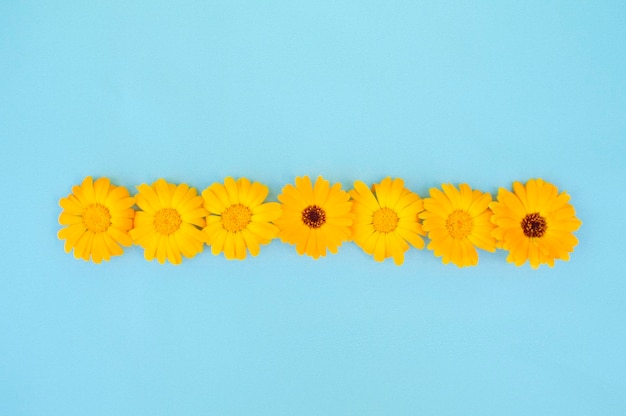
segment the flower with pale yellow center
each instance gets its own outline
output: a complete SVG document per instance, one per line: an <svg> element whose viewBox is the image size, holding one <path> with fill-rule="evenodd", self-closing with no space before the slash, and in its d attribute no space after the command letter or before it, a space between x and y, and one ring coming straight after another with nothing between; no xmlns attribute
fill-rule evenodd
<svg viewBox="0 0 626 416"><path fill-rule="evenodd" d="M204 206L208 213L204 230L206 237L206 243L210 245L213 256L223 252L226 258L242 260L246 258L247 252L254 256L259 254L261 245L269 244L278 232L278 227L271 223L281 215L281 209L279 204L275 202L264 202L270 190L267 186L257 182L252 182L245 178L241 178L235 181L232 177L226 177L223 184L219 183L214 183L202 192Z"/></svg>
<svg viewBox="0 0 626 416"><path fill-rule="evenodd" d="M415 193L404 187L404 182L401 178L392 179L388 176L379 183L373 185L371 191L363 181L356 181L350 193L353 200L353 212L355 220L351 228L354 242L377 261L381 262L387 258L393 258L395 265L401 265L404 261L404 254L409 248L409 244L421 250L424 246L422 227L418 220L418 213L422 211L423 207L422 199Z"/></svg>
<svg viewBox="0 0 626 416"><path fill-rule="evenodd" d="M478 255L476 247L491 252L496 251L495 239L490 235L494 227L490 221L492 213L488 206L492 199L491 194L472 189L466 184L461 184L458 189L452 184L442 184L442 190L433 187L430 191L430 198L424 199L424 211L419 215L423 222L423 228L428 234L430 241L427 248L434 251L435 256L442 257L443 264L453 263L459 267L472 266L478 264Z"/></svg>
<svg viewBox="0 0 626 416"><path fill-rule="evenodd" d="M59 223L64 226L58 233L58 238L65 241L64 248L66 252L74 251L74 256L86 261L91 260L95 263L99 263L103 260L108 261L113 256L121 255L123 251L120 245L129 246L133 243L128 231L133 227L134 210L132 208L134 201L125 187L112 185L108 178L102 177L95 181L88 175L79 186L73 186L71 194L61 199L59 203L63 210L59 217Z"/></svg>
<svg viewBox="0 0 626 416"><path fill-rule="evenodd" d="M196 189L184 184L177 185L169 183L163 179L159 179L151 185L143 184L137 187L139 193L135 196L137 205L141 210L136 212L134 229L130 233L135 243L144 248L144 257L150 261L156 258L159 263L163 264L166 260L173 264L180 264L183 257L191 258L203 250L205 237L200 229L205 226L205 219L207 212L204 208L202 197L197 195Z"/></svg>

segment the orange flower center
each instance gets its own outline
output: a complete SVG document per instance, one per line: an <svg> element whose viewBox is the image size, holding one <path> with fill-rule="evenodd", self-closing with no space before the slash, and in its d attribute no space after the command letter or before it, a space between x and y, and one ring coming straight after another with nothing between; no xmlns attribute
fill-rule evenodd
<svg viewBox="0 0 626 416"><path fill-rule="evenodd" d="M397 227L399 220L399 218L396 212L389 208L385 207L379 209L373 214L372 223L374 230L383 233L388 233L394 231Z"/></svg>
<svg viewBox="0 0 626 416"><path fill-rule="evenodd" d="M450 236L456 239L463 239L467 237L471 232L473 227L473 220L471 216L466 211L462 210L455 210L450 214L446 220L446 228Z"/></svg>
<svg viewBox="0 0 626 416"><path fill-rule="evenodd" d="M229 207L222 213L221 220L222 225L225 230L231 232L238 232L246 228L246 227L251 221L252 214L251 210L247 207L241 204L234 204Z"/></svg>
<svg viewBox="0 0 626 416"><path fill-rule="evenodd" d="M158 232L165 235L169 235L179 230L182 223L181 217L177 210L172 208L163 208L156 212L153 223L156 230Z"/></svg>
<svg viewBox="0 0 626 416"><path fill-rule="evenodd" d="M316 205L312 205L305 208L302 212L302 222L307 226L314 229L320 228L326 221L326 212L320 207Z"/></svg>
<svg viewBox="0 0 626 416"><path fill-rule="evenodd" d="M525 236L531 238L541 238L545 233L547 229L547 223L546 219L537 212L526 215L523 219L520 224L522 229Z"/></svg>
<svg viewBox="0 0 626 416"><path fill-rule="evenodd" d="M98 203L94 203L89 205L86 209L82 217L82 221L84 226L90 231L97 233L104 232L108 229L111 224L111 216L110 212L108 208Z"/></svg>

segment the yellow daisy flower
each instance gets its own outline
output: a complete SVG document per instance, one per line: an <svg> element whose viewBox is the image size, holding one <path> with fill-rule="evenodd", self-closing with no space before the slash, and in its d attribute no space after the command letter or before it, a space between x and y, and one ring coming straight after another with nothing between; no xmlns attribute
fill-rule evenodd
<svg viewBox="0 0 626 416"><path fill-rule="evenodd" d="M137 186L136 204L142 209L135 214L135 227L130 233L134 241L144 249L144 259L151 261L156 257L158 262L162 264L167 260L173 264L181 264L183 256L191 258L203 250L205 236L198 227L204 227L207 213L203 206L203 198L197 195L196 189L184 184L177 185L168 183L163 179L159 179L151 185L144 184Z"/></svg>
<svg viewBox="0 0 626 416"><path fill-rule="evenodd" d="M558 193L557 187L541 179L531 179L524 185L519 182L513 182L514 193L500 187L497 198L497 202L492 202L490 206L493 212L492 222L497 226L492 235L496 238L499 247L510 252L506 260L520 266L529 260L531 266L534 270L541 264L547 264L552 268L556 259L569 260L569 254L579 241L573 234L583 223L576 217L574 207L568 203L570 196L564 192Z"/></svg>
<svg viewBox="0 0 626 416"><path fill-rule="evenodd" d="M112 185L109 179L104 177L98 179L94 182L91 176L87 176L80 186L73 186L72 193L58 201L63 210L59 217L59 224L66 226L58 231L58 239L65 240L64 249L67 254L73 249L75 258L99 263L103 260L108 261L111 257L123 254L123 250L119 245L128 246L132 245L132 240L128 233L133 225L134 210L132 208L134 201L125 187Z"/></svg>
<svg viewBox="0 0 626 416"><path fill-rule="evenodd" d="M231 177L226 177L223 185L216 182L203 191L204 206L209 213L206 219L206 226L203 231L207 234L206 243L210 245L213 256L223 252L227 259L245 259L248 251L254 256L259 254L261 244L267 244L278 234L278 227L270 223L278 218L281 214L281 206L276 202L263 203L269 192L268 187L258 182L251 182L245 178L241 178L236 181Z"/></svg>
<svg viewBox="0 0 626 416"><path fill-rule="evenodd" d="M399 178L393 180L388 177L374 185L371 191L363 181L356 181L350 194L354 202L353 209L355 220L352 226L353 241L369 255L373 255L375 260L380 262L392 256L396 265L401 265L404 260L404 254L409 248L409 243L416 248L420 249L424 248L424 241L420 236L425 234L418 220L418 214L423 210L423 201L417 194L410 191L404 187L404 181Z"/></svg>
<svg viewBox="0 0 626 416"><path fill-rule="evenodd" d="M326 255L327 250L336 255L339 246L350 238L350 227L352 220L351 209L352 205L348 193L342 190L340 183L336 183L331 187L328 181L319 176L313 186L308 176L295 178L295 187L289 184L284 187L278 198L282 204L283 212L281 216L275 223L279 228L279 236L282 241L296 245L297 252L301 255L305 253L315 259Z"/></svg>
<svg viewBox="0 0 626 416"><path fill-rule="evenodd" d="M435 188L430 189L430 198L424 199L424 210L419 216L423 221L423 228L428 234L430 241L427 248L434 251L434 255L442 258L443 265L451 262L459 267L472 266L478 264L478 254L475 247L492 252L496 250L496 243L491 233L495 227L491 222L492 211L488 208L492 199L491 195L477 190L473 190L466 184L461 184L458 189L450 184L442 184L443 192Z"/></svg>

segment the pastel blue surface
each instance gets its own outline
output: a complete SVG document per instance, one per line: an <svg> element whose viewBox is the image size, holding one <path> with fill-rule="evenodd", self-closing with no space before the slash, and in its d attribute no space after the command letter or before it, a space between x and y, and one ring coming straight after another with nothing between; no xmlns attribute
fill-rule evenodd
<svg viewBox="0 0 626 416"><path fill-rule="evenodd" d="M621 1L580 2L300 1L157 2L5 1L0 4L0 170L3 176L0 299L0 415L473 415L623 415L626 411L626 314L623 258L626 161L626 8ZM233 263L205 252L177 267L146 262L137 246L102 266L75 260L57 239L58 201L87 175L104 176L130 188L162 177L202 189L228 175L243 176L268 184L274 201L283 186L301 174L322 175L348 189L357 178L371 184L386 176L403 177L408 187L422 195L444 182L465 182L493 194L515 181L539 176L568 191L583 223L571 261L535 270L506 263L506 252L482 253L478 267L463 269L444 265L428 251L410 250L402 267L374 261L353 244L344 244L337 255L318 260L298 256L293 247L274 241L255 258Z"/></svg>

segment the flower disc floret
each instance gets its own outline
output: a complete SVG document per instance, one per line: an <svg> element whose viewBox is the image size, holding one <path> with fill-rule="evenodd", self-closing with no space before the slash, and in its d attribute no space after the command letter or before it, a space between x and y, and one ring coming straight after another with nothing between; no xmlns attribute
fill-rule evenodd
<svg viewBox="0 0 626 416"><path fill-rule="evenodd" d="M302 212L302 222L310 228L315 229L319 228L325 224L326 220L326 212L320 207L316 205L310 205L305 208Z"/></svg>
<svg viewBox="0 0 626 416"><path fill-rule="evenodd" d="M252 211L247 207L241 204L235 204L230 206L226 209L222 215L222 225L224 229L231 232L235 232L242 231L250 223L252 216Z"/></svg>
<svg viewBox="0 0 626 416"><path fill-rule="evenodd" d="M107 231L111 224L111 214L109 209L100 203L93 203L86 208L82 218L82 222L86 229L95 233L99 233Z"/></svg>
<svg viewBox="0 0 626 416"><path fill-rule="evenodd" d="M545 233L547 229L547 222L545 218L541 216L539 212L535 212L526 215L522 220L520 225L521 225L524 235L529 238L541 238Z"/></svg>
<svg viewBox="0 0 626 416"><path fill-rule="evenodd" d="M383 233L388 233L394 231L397 227L399 219L397 214L394 210L387 207L383 207L375 211L372 217L372 223L374 230Z"/></svg>
<svg viewBox="0 0 626 416"><path fill-rule="evenodd" d="M162 208L156 212L154 216L154 220L153 224L156 231L163 235L169 235L179 230L182 223L181 217L179 213L176 209L170 208Z"/></svg>

